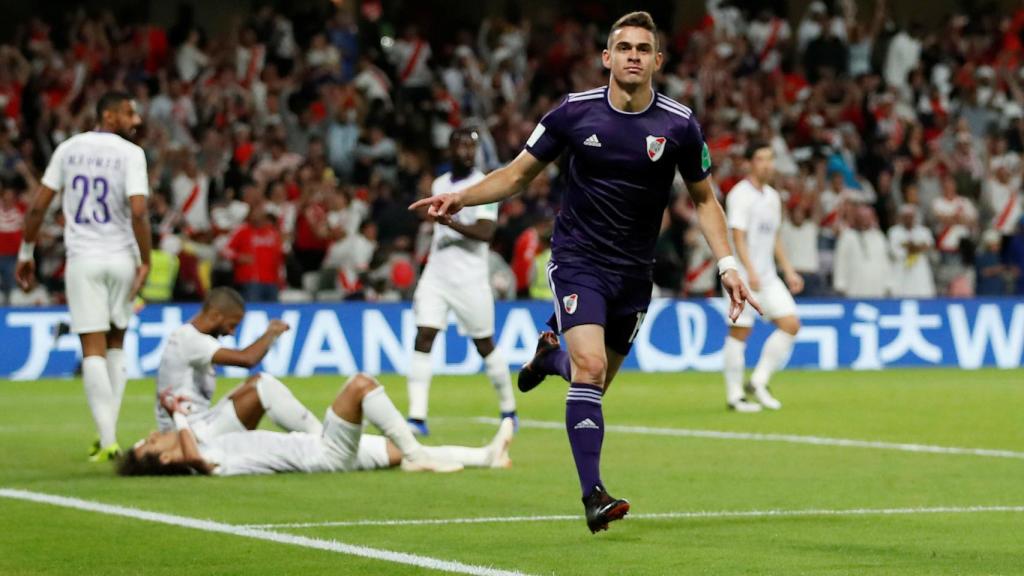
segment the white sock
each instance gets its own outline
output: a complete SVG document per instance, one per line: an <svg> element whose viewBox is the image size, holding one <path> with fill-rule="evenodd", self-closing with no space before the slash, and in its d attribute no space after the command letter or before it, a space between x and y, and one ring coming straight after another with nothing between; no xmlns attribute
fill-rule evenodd
<svg viewBox="0 0 1024 576"><path fill-rule="evenodd" d="M516 403L513 391L511 378L507 360L504 356L498 349L494 349L484 360L486 372L497 394L499 401L499 410L503 413L511 412L516 410Z"/></svg>
<svg viewBox="0 0 1024 576"><path fill-rule="evenodd" d="M106 359L102 356L88 356L83 359L82 364L83 382L87 399L100 439L100 447L106 447L116 443L116 428L112 389Z"/></svg>
<svg viewBox="0 0 1024 576"><path fill-rule="evenodd" d="M483 447L473 448L461 446L422 446L422 450L433 460L438 461L459 463L466 467L489 467L493 459L492 450L488 447Z"/></svg>
<svg viewBox="0 0 1024 576"><path fill-rule="evenodd" d="M759 360L751 377L751 384L759 389L767 386L771 375L787 361L793 348L795 337L785 331L777 329L769 336L764 345Z"/></svg>
<svg viewBox="0 0 1024 576"><path fill-rule="evenodd" d="M744 397L743 384L743 379L745 368L745 352L746 342L730 336L726 338L723 350L724 375L728 403L734 403Z"/></svg>
<svg viewBox="0 0 1024 576"><path fill-rule="evenodd" d="M126 386L127 378L124 363L124 354L123 349L117 348L109 348L106 354L106 364L112 392L112 399L113 419L115 430Z"/></svg>
<svg viewBox="0 0 1024 576"><path fill-rule="evenodd" d="M432 372L431 354L422 352L413 351L407 379L407 385L409 401L409 409L408 414L410 418L426 420L428 409L428 401Z"/></svg>
<svg viewBox="0 0 1024 576"><path fill-rule="evenodd" d="M306 432L317 435L322 434L322 423L300 402L296 399L287 386L274 377L262 372L256 382L256 388L260 401L268 417L278 426L288 431Z"/></svg>
<svg viewBox="0 0 1024 576"><path fill-rule="evenodd" d="M413 435L404 418L386 394L383 387L378 387L363 397L361 406L365 419L378 428L402 453L404 457L415 458L423 454L422 447Z"/></svg>

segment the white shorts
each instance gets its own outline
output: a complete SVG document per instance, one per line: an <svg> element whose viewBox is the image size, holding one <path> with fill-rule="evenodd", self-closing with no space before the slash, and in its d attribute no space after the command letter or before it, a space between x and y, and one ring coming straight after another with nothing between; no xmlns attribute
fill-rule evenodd
<svg viewBox="0 0 1024 576"><path fill-rule="evenodd" d="M487 281L458 284L439 281L425 275L418 284L414 294L413 307L417 326L443 330L447 327L449 310L454 311L460 328L463 333L473 339L487 338L494 334L494 301L491 288Z"/></svg>
<svg viewBox="0 0 1024 576"><path fill-rule="evenodd" d="M246 427L240 421L234 408L234 403L230 397L224 397L209 410L191 414L187 417L191 430L197 441L201 443L208 442L214 438L230 433L247 431Z"/></svg>
<svg viewBox="0 0 1024 576"><path fill-rule="evenodd" d="M777 277L764 283L759 291L753 292L754 297L760 305L767 319L772 320L796 315L796 304L786 285L781 279ZM735 322L734 326L749 328L753 326L758 313L748 304ZM726 298L728 305L728 296Z"/></svg>
<svg viewBox="0 0 1024 576"><path fill-rule="evenodd" d="M78 334L110 331L112 326L121 329L126 329L132 314L133 303L129 299L131 288L136 272L136 264L133 256L117 254L106 258L86 257L68 259L65 275L66 294L71 317L71 331Z"/></svg>
<svg viewBox="0 0 1024 576"><path fill-rule="evenodd" d="M362 425L353 424L342 419L329 407L326 411L322 439L326 450L326 454L331 470L338 472L348 472L360 470L370 470L390 467L390 461L387 451L387 439L382 436L362 434Z"/></svg>

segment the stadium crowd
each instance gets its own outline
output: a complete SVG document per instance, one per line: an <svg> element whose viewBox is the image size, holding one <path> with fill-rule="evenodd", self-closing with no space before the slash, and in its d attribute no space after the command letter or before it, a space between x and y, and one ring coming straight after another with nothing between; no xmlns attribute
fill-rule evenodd
<svg viewBox="0 0 1024 576"><path fill-rule="evenodd" d="M61 21L30 20L0 47L0 292L12 305L60 302L63 260L60 210L53 212L37 247L41 285L29 294L11 286L24 206L54 148L68 136L93 128L95 100L115 87L135 95L144 123L136 137L148 154L155 247L146 300L198 300L212 285L235 284L249 301L394 300L410 296L429 246L430 225L405 208L446 168L448 136L456 126L474 127L480 135L479 164L489 171L514 158L539 119L565 94L606 84L600 58L609 22L568 9L557 20L488 19L454 34L428 34L412 25L395 30L379 2L369 1L356 13L325 3L325 14L295 17L266 6L239 21L230 34L211 34L184 9L172 27L120 21L111 13L74 12ZM851 0L813 1L802 15L743 10L735 1L707 0L704 20L661 33L665 60L656 89L696 110L714 159L715 181L723 196L743 176L742 155L749 140L768 140L776 153L777 186L785 201L784 243L811 296L908 297L1024 294L1024 231L1022 187L1024 140L1024 12L951 13L938 28L891 21L884 0L861 14ZM498 298L548 297L542 272L562 185L557 167L502 206L491 261L492 282ZM662 296L717 294L715 268L680 180L658 247L655 281Z"/></svg>

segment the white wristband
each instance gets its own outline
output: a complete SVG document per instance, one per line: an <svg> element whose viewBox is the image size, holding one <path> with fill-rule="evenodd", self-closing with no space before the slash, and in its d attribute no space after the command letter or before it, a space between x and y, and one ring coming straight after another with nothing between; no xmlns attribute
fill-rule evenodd
<svg viewBox="0 0 1024 576"><path fill-rule="evenodd" d="M172 416L175 426L178 431L182 430L191 429L187 418L183 413L179 412L175 412Z"/></svg>
<svg viewBox="0 0 1024 576"><path fill-rule="evenodd" d="M35 243L32 243L23 241L19 247L18 256L18 261L21 262L34 261L34 255Z"/></svg>
<svg viewBox="0 0 1024 576"><path fill-rule="evenodd" d="M738 270L737 262L735 256L729 255L718 260L717 267L718 265L719 276L724 275L727 271L732 270Z"/></svg>

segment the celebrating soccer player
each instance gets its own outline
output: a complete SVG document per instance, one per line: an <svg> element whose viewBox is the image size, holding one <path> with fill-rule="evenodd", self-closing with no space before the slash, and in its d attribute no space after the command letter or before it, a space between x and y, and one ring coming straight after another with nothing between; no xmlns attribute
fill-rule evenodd
<svg viewBox="0 0 1024 576"><path fill-rule="evenodd" d="M65 243L67 248L66 291L72 331L79 334L83 354L82 375L87 399L98 433L90 454L91 461L108 461L120 453L116 437L116 426L126 382L123 355L124 334L132 314L132 305L149 272L151 239L148 211L149 178L144 150L128 140L142 121L130 96L120 92L110 92L101 97L96 107L98 129L73 136L59 145L54 152L25 219L23 242L19 254L15 277L26 292L35 282L34 244L48 207L57 193L62 192Z"/></svg>
<svg viewBox="0 0 1024 576"><path fill-rule="evenodd" d="M537 355L520 374L519 388L526 390L536 386L545 375L558 373L571 382L566 402L566 427L580 482L588 527L595 533L629 512L629 501L612 497L605 489L599 470L604 431L602 397L628 353L648 307L652 291L652 266L657 238L677 168L682 175L697 208L701 226L718 261L719 272L731 302L729 316L735 320L748 302L759 309L739 276L728 243L725 216L710 183L711 157L698 124L689 108L652 90L652 74L663 64L655 24L647 12L634 12L621 17L612 27L601 61L611 72L608 86L569 95L541 120L517 158L470 188L417 201L411 207L429 206L428 214L445 222L464 207L491 203L518 193L551 162L564 152L569 155L566 194L556 221L548 275L554 297L555 313L549 324L565 336L568 353L552 344L553 334L542 335Z"/></svg>

